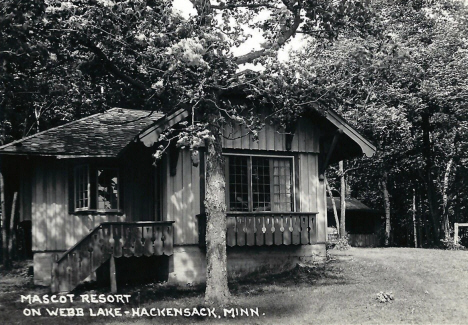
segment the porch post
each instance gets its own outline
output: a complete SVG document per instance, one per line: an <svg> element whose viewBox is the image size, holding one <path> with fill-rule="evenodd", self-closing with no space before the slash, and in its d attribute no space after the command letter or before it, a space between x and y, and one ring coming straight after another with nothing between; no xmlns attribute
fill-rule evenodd
<svg viewBox="0 0 468 325"><path fill-rule="evenodd" d="M110 279L111 291L112 293L116 293L117 291L116 274L116 270L115 261L114 255L111 255L110 260Z"/></svg>

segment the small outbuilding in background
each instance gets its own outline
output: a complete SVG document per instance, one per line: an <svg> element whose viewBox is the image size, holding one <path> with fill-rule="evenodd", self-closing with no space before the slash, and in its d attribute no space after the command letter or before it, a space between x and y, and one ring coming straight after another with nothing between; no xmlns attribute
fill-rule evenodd
<svg viewBox="0 0 468 325"><path fill-rule="evenodd" d="M381 240L382 222L381 220L382 212L371 208L354 198L346 198L346 231L348 235L349 244L354 247L374 247L381 246ZM334 218L333 209L330 197L327 197L327 217L329 233L329 237L334 232L330 229L337 228L336 223ZM341 201L340 197L334 197L335 204L337 208L338 216L340 216L340 205Z"/></svg>

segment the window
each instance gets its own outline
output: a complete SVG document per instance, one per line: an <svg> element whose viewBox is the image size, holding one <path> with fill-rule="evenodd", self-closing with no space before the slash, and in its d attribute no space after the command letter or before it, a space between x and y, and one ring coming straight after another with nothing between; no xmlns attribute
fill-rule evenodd
<svg viewBox="0 0 468 325"><path fill-rule="evenodd" d="M119 172L117 168L92 168L88 165L75 166L74 175L74 211L81 211L119 211L120 207L119 202L120 198L119 187Z"/></svg>
<svg viewBox="0 0 468 325"><path fill-rule="evenodd" d="M97 170L97 210L118 210L119 205L118 204L119 195L118 190L118 169L107 169L101 168Z"/></svg>
<svg viewBox="0 0 468 325"><path fill-rule="evenodd" d="M89 195L90 191L89 172L89 168L86 164L82 166L77 166L75 169L75 210L79 211L82 210L88 210L90 207L90 197Z"/></svg>
<svg viewBox="0 0 468 325"><path fill-rule="evenodd" d="M260 211L289 212L294 210L293 179L293 161L292 157L245 156L240 155L230 155L226 157L227 200L228 211L240 211L251 212Z"/></svg>

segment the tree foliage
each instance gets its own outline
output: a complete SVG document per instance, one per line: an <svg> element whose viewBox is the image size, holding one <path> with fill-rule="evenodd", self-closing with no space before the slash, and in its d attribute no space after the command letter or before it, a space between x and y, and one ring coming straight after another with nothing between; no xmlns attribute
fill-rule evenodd
<svg viewBox="0 0 468 325"><path fill-rule="evenodd" d="M364 134L374 141L378 147L377 159L360 161L359 177L353 178L354 195L365 197L370 204L379 208L383 206L383 196L377 185L384 176L388 174L393 210L394 233L395 241L401 244L409 243L411 223L409 210L412 205L412 190L417 189L418 207L421 223L425 228L425 242L438 245L440 238L451 234L447 225L463 218L455 210L464 210L464 204L460 200L460 183L466 183L466 154L468 130L467 88L467 9L462 3L455 1L412 1L375 1L371 4L380 17L379 21L383 37L368 36L364 38L345 35L330 47L311 46L296 57L297 64L306 62L307 77L311 82L321 75L320 83L329 91L324 97L329 96L337 109ZM447 193L444 199L444 188Z"/></svg>

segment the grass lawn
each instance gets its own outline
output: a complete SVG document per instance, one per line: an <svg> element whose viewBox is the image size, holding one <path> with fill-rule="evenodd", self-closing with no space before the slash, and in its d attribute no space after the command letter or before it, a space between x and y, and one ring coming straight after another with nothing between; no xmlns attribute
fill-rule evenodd
<svg viewBox="0 0 468 325"><path fill-rule="evenodd" d="M49 289L31 286L29 277L20 269L11 274L0 273L0 324L188 324L197 323L220 324L416 324L468 324L468 251L448 251L404 248L364 249L353 248L347 251L330 251L333 259L323 266L308 268L298 268L290 272L277 275L257 275L231 283L232 308L258 308L259 316L224 317L222 308L215 311L221 318L196 316L190 317L132 317L124 315L120 317L89 317L88 307L92 307L96 314L99 307L120 308L125 312L137 308L190 308L203 307L203 288L195 287L176 289L167 285L157 284L123 289L120 293L132 295L128 304L86 304L80 302L31 306L20 302L20 295L31 294L44 295ZM85 317L44 317L45 307L85 308ZM27 317L23 315L23 310L30 307L41 308L42 317ZM393 293L394 300L382 303L377 299L378 292ZM82 290L74 294L107 293L106 289Z"/></svg>

